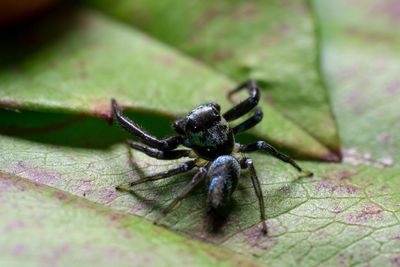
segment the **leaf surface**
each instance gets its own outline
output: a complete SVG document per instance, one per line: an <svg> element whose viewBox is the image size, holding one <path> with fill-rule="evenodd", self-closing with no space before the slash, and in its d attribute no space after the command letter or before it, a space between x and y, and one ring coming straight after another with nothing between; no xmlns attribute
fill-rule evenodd
<svg viewBox="0 0 400 267"><path fill-rule="evenodd" d="M327 93L321 80L319 70L317 42L313 17L307 1L240 1L217 1L209 2L193 0L184 2L177 0L158 1L106 0L98 1L86 0L85 2L134 26L192 56L201 60L211 67L226 75L238 83L251 77L259 81L263 93L260 105L263 109L271 105L277 110L340 157L338 135ZM266 125L257 129L259 134L268 131Z"/></svg>
<svg viewBox="0 0 400 267"><path fill-rule="evenodd" d="M361 263L378 263L386 265L395 260L399 252L397 237L400 225L399 216L400 187L397 168L380 169L370 166L356 166L349 164L330 164L306 162L298 162L301 166L314 172L314 178L303 178L290 166L263 154L252 154L264 195L269 232L266 238L261 232L259 206L247 171L243 171L239 185L234 194L230 212L226 218L215 220L206 215L206 202L205 185L201 184L172 211L162 222L162 226L194 238L214 243L271 266L294 265L299 262L306 265L335 265L342 262L346 265ZM31 124L24 129L2 126L10 129L9 134L1 136L0 143L4 149L13 153L1 153L0 170L37 183L48 185L106 206L117 211L137 215L152 222L193 176L193 172L134 187L131 193L120 193L114 189L117 185L131 181L152 173L163 171L184 161L159 161L132 150L123 142L116 142L122 138L122 129L109 127L104 121L86 117L75 122L67 114L44 123L49 115L33 112L14 113L6 110L9 121L30 117ZM55 121L73 121L61 127L53 128Z"/></svg>
<svg viewBox="0 0 400 267"><path fill-rule="evenodd" d="M25 264L32 266L63 266L70 265L73 260L74 266L85 266L89 265L108 266L117 264L121 266L148 266L175 265L179 266L187 264L198 266L235 266L242 264L249 266L258 266L256 263L220 248L188 239L150 224L136 217L117 212L71 195L67 193L34 183L18 177L0 173L0 200L2 205L1 222L2 226L0 248L0 262L7 266Z"/></svg>
<svg viewBox="0 0 400 267"><path fill-rule="evenodd" d="M398 1L338 1L334 2L314 0L314 6L319 18L320 24L323 69L331 97L339 128L340 137L344 151L344 160L358 164L365 163L380 166L400 166L400 69L399 60L400 34L399 5Z"/></svg>
<svg viewBox="0 0 400 267"><path fill-rule="evenodd" d="M154 114L172 118L178 115L184 115L197 106L204 103L218 102L225 111L233 105L226 99L226 93L236 85L224 76L214 72L203 65L184 56L134 29L130 28L92 11L62 7L54 15L44 19L21 32L16 29L16 35L3 45L2 61L4 66L0 74L0 105L8 108L84 114L111 119L110 99L115 98L124 106L137 112ZM265 118L262 124L265 129L258 136L282 147L301 157L328 160L332 157L331 152L307 133L270 107L263 107ZM29 44L26 40L34 40Z"/></svg>

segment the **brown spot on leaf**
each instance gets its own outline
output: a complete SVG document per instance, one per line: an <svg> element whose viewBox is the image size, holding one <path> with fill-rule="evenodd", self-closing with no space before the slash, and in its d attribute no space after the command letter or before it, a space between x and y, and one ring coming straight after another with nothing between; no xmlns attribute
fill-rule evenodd
<svg viewBox="0 0 400 267"><path fill-rule="evenodd" d="M379 141L380 141L385 144L387 145L391 143L392 139L387 133L384 133L382 134L378 137Z"/></svg>
<svg viewBox="0 0 400 267"><path fill-rule="evenodd" d="M234 55L234 52L230 49L224 48L224 49L216 51L213 55L213 60L217 62L219 61L223 61L227 59L228 59Z"/></svg>
<svg viewBox="0 0 400 267"><path fill-rule="evenodd" d="M281 191L285 191L289 190L289 186L287 185L285 185L281 187L280 188Z"/></svg>
<svg viewBox="0 0 400 267"><path fill-rule="evenodd" d="M340 213L342 211L342 207L338 206L337 206L333 208L332 211L332 212L336 213Z"/></svg>
<svg viewBox="0 0 400 267"><path fill-rule="evenodd" d="M264 102L270 105L273 105L274 104L273 99L269 96L264 96L263 99Z"/></svg>
<svg viewBox="0 0 400 267"><path fill-rule="evenodd" d="M249 2L244 2L244 4L242 5L232 13L233 18L236 19L246 19L254 17L258 14L258 9L256 4Z"/></svg>
<svg viewBox="0 0 400 267"><path fill-rule="evenodd" d="M266 36L266 37L262 39L262 44L267 47L270 47L275 45L279 43L280 39L276 36L272 35L273 36Z"/></svg>
<svg viewBox="0 0 400 267"><path fill-rule="evenodd" d="M105 188L98 191L102 195L101 202L101 203L106 204L108 204L112 202L118 195L117 191L113 188L114 189Z"/></svg>
<svg viewBox="0 0 400 267"><path fill-rule="evenodd" d="M127 92L123 89L121 88L120 87L117 91L118 94L125 95L126 93Z"/></svg>
<svg viewBox="0 0 400 267"><path fill-rule="evenodd" d="M279 239L276 237L271 237L267 235L264 235L262 231L262 227L261 223L258 224L242 232L241 234L249 245L254 249L259 250L265 251L269 249L270 248L272 244L276 243ZM271 229L271 226L268 222L268 229L272 230Z"/></svg>
<svg viewBox="0 0 400 267"><path fill-rule="evenodd" d="M367 99L363 90L364 84L358 88L354 90L353 90L347 98L345 102L346 107L345 108L348 106L352 108L353 113L357 115L363 112L369 105L368 99Z"/></svg>
<svg viewBox="0 0 400 267"><path fill-rule="evenodd" d="M366 214L377 214L381 212L382 210L383 209L379 206L368 206L370 207L365 207L363 213Z"/></svg>
<svg viewBox="0 0 400 267"><path fill-rule="evenodd" d="M88 76L87 72L82 72L79 74L79 78L82 80L86 80L88 77Z"/></svg>
<svg viewBox="0 0 400 267"><path fill-rule="evenodd" d="M158 58L157 56L157 61L162 64L166 66L170 66L174 65L174 64L176 61L176 59L172 57L168 56L159 56Z"/></svg>
<svg viewBox="0 0 400 267"><path fill-rule="evenodd" d="M349 223L364 223L371 219L374 214L375 215L379 214L382 212L382 208L378 206L367 206L369 207L365 207L360 213L354 213L347 216L346 219ZM373 217L375 220L382 220L383 218L383 216L379 215Z"/></svg>
<svg viewBox="0 0 400 267"><path fill-rule="evenodd" d="M6 232L8 232L16 230L20 231L18 230L25 228L26 226L25 222L24 222L20 220L17 220L13 222L4 226L3 230Z"/></svg>
<svg viewBox="0 0 400 267"><path fill-rule="evenodd" d="M314 234L318 236L325 236L328 234L323 230L318 230L320 231L316 231Z"/></svg>
<svg viewBox="0 0 400 267"><path fill-rule="evenodd" d="M215 251L211 250L207 250L208 255L209 255L213 258L214 258L218 261L223 261L227 255L224 255L224 256L219 253L221 251L218 251L218 253Z"/></svg>
<svg viewBox="0 0 400 267"><path fill-rule="evenodd" d="M109 217L111 220L112 221L117 221L127 218L127 215L120 213L111 213L109 216Z"/></svg>
<svg viewBox="0 0 400 267"><path fill-rule="evenodd" d="M58 172L44 168L36 168L34 169L29 169L25 171L22 173L18 174L19 176L34 182L36 182L40 184L50 185L54 184L60 180L61 176Z"/></svg>
<svg viewBox="0 0 400 267"><path fill-rule="evenodd" d="M80 68L84 68L87 64L88 63L84 60L79 60L77 64L78 67Z"/></svg>
<svg viewBox="0 0 400 267"><path fill-rule="evenodd" d="M69 199L68 195L64 193L60 192L55 192L53 195L54 197L58 199L63 201Z"/></svg>
<svg viewBox="0 0 400 267"><path fill-rule="evenodd" d="M28 167L27 163L23 161L19 161L17 164L18 173L19 172L24 171L24 170L28 168Z"/></svg>
<svg viewBox="0 0 400 267"><path fill-rule="evenodd" d="M328 190L333 193L342 193L353 194L361 190L361 188L356 186L351 185L339 184L335 184L330 181L326 180L316 183L314 187L316 191L327 190Z"/></svg>
<svg viewBox="0 0 400 267"><path fill-rule="evenodd" d="M19 257L23 255L27 250L27 249L26 245L20 243L13 247L12 252L11 252L14 257Z"/></svg>
<svg viewBox="0 0 400 267"><path fill-rule="evenodd" d="M268 47L276 45L278 45L285 36L286 35L290 32L291 28L289 25L285 24L281 24L276 28L275 32L262 38L262 43L263 45Z"/></svg>
<svg viewBox="0 0 400 267"><path fill-rule="evenodd" d="M395 43L396 39L392 36L388 34L369 31L368 31L355 27L347 27L349 28L345 29L346 32L349 37L352 38L356 37L364 40L368 42L372 42L391 43Z"/></svg>
<svg viewBox="0 0 400 267"><path fill-rule="evenodd" d="M93 108L93 114L97 117L104 119L111 125L112 125L113 120L113 116L111 108L111 103L110 99L96 99L92 101L94 107Z"/></svg>
<svg viewBox="0 0 400 267"><path fill-rule="evenodd" d="M70 204L76 207L82 208L90 210L96 210L94 206L93 205L83 201L75 201Z"/></svg>
<svg viewBox="0 0 400 267"><path fill-rule="evenodd" d="M390 259L391 264L396 266L400 266L400 256L395 257Z"/></svg>
<svg viewBox="0 0 400 267"><path fill-rule="evenodd" d="M335 175L339 180L343 181L343 180L347 181L351 181L352 180L351 176L355 174L355 171L353 170L343 169L345 170L339 170Z"/></svg>
<svg viewBox="0 0 400 267"><path fill-rule="evenodd" d="M386 87L385 86L384 93L385 93L389 96L392 96L398 93L399 91L400 93L400 81L396 81L390 84Z"/></svg>
<svg viewBox="0 0 400 267"><path fill-rule="evenodd" d="M212 7L210 8L209 8L200 16L194 21L194 25L198 28L200 28L204 26L220 14L220 11L213 7Z"/></svg>

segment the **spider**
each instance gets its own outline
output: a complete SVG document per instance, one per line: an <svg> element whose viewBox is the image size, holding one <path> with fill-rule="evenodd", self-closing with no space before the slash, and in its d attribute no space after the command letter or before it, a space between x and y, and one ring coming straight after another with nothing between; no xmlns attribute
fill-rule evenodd
<svg viewBox="0 0 400 267"><path fill-rule="evenodd" d="M150 156L162 160L169 160L187 157L192 159L164 172L156 173L132 182L117 186L116 189L122 191L129 191L129 188L142 183L166 178L181 173L187 172L197 167L198 171L172 202L167 206L153 223L157 224L202 180L206 178L208 213L220 213L227 205L237 185L241 169L249 169L250 177L259 203L263 233L267 233L263 195L253 162L251 158L241 157L237 153L263 150L275 157L291 165L308 176L313 174L308 171L302 170L296 162L286 155L281 153L265 141L259 141L245 145L236 143L234 136L239 133L253 127L262 120L263 114L260 108L256 108L252 116L235 127L231 128L228 122L236 120L256 107L260 98L260 93L256 80L250 80L241 84L228 94L229 99L234 94L243 89L247 89L250 95L246 100L235 106L221 115L219 105L215 103L200 105L189 113L186 117L173 122L172 127L179 135L168 137L164 139L159 139L149 134L128 118L122 115L119 107L115 99L111 100L113 114L121 127L142 141L142 143L127 140L129 146ZM191 149L175 149L180 145Z"/></svg>

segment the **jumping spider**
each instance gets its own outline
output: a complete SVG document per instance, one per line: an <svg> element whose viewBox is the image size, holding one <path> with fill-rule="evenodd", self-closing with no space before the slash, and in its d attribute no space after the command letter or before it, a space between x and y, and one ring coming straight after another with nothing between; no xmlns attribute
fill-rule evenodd
<svg viewBox="0 0 400 267"><path fill-rule="evenodd" d="M123 116L116 101L112 98L112 107L113 113L119 125L142 141L142 143L127 141L131 147L157 159L168 160L184 157L195 158L169 170L147 176L131 183L119 185L117 189L125 192L131 187L144 182L158 180L181 173L187 172L196 167L199 169L192 179L154 222L156 225L165 216L201 181L206 177L208 213L220 212L228 203L237 185L240 174L240 169L248 168L253 186L259 202L263 232L267 233L263 195L252 159L241 157L237 153L264 150L273 156L291 165L299 171L311 177L311 172L302 170L291 158L279 152L273 147L264 141L260 141L245 145L234 142L234 135L244 131L254 126L261 121L263 114L260 108L256 108L253 116L236 126L231 128L228 122L235 120L247 113L257 106L260 96L258 85L255 80L249 80L230 92L229 97L246 87L250 95L247 99L221 115L219 104L213 103L199 106L190 112L185 118L176 120L172 126L179 135L169 137L161 140L151 135L129 119ZM191 149L176 149L180 144Z"/></svg>

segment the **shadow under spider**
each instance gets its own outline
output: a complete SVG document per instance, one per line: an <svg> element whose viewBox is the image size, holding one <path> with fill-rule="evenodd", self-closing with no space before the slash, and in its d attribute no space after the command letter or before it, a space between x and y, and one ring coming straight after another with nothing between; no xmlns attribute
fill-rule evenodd
<svg viewBox="0 0 400 267"><path fill-rule="evenodd" d="M195 205L197 203L193 203L196 207L204 211L198 220L199 222L203 221L206 225L205 230L209 233L217 234L223 232L223 228L230 219L234 219L228 216L237 209L236 200L233 199L223 211L224 212L211 214L207 212L206 201L206 188L205 181L202 181L195 189L189 193L175 209L171 211L170 216L177 209L185 207L192 207L194 206L185 202L192 197L196 197L194 201L201 201L200 205ZM160 213L167 207L168 203L162 204L156 199L153 201L149 202L149 199L138 193L143 190L149 190L157 186L152 182L145 183L141 184L147 189L141 188L135 189L135 187L130 188L127 192L141 201L148 209L150 213L154 211ZM196 169L187 173L165 178L169 180L167 185L161 185L164 190L157 190L156 194L161 199L167 194L171 192L167 187L178 183L182 185L182 189L186 183L189 183L190 179L196 174ZM138 173L139 177L143 177L146 175L138 165L136 160L129 145L127 145L129 162L130 167ZM172 194L177 196L180 191L178 189ZM168 216L163 220L168 221ZM243 194L247 195L247 192Z"/></svg>
<svg viewBox="0 0 400 267"><path fill-rule="evenodd" d="M166 184L160 184L161 180L157 181L150 181L133 187L125 191L141 201L146 207L149 213L156 211L160 213L167 207L168 203L178 195L180 191L180 189L184 187L186 183L189 183L191 179L195 174L196 170L185 173L169 177L163 179ZM132 150L127 143L128 156L130 168L136 172L139 177L145 177L146 175L140 166L138 166L137 162L134 158ZM171 214L183 204L187 198L196 195L201 194L200 190L203 192L201 189L205 188L205 182L201 183L183 199L181 203L171 211ZM157 189L151 193L155 193L156 197L154 200L148 201L150 200L138 192L143 191L150 191L155 188ZM173 190L177 188L176 184L182 184L182 186L177 189L176 192L174 190L172 199L161 204L160 200L165 199L165 196L170 194L171 190ZM180 163L176 163L177 165Z"/></svg>
<svg viewBox="0 0 400 267"><path fill-rule="evenodd" d="M204 210L203 216L199 218L198 222L203 221L205 231L214 234L223 234L225 225L230 221L240 220L240 217L236 218L231 216L232 213L237 214L240 209L240 200L244 200L249 199L249 194L255 194L251 184L251 180L247 171L244 171L239 182L238 187L234 194L234 196L222 212L210 214L211 213L206 212L206 187L204 181L197 186L171 213L184 206L188 207L188 203L185 204L185 200L188 198L201 195L201 198L197 197L197 201L202 201L200 209ZM274 199L274 206L279 206L279 203L290 197L290 196L293 191L293 186L303 179L305 175L295 175L291 181L284 182L280 188L272 191L265 191L264 198ZM160 199L171 192L167 187L171 186L177 183L182 184L182 188L186 182L187 184L196 171L192 171L184 174L165 178L169 180L167 184L160 185L162 190L157 190L156 196L160 196ZM141 188L136 191L134 187L128 191L131 195L139 199L148 209L149 213L156 212L161 213L163 209L165 209L169 201L162 204L156 199L150 202L148 198L146 198L137 192L144 190ZM140 177L144 177L145 174L134 159L132 149L127 145L130 167L137 172ZM151 190L151 188L158 187L152 181L145 184L146 190ZM178 195L179 191L179 187L173 194L174 195ZM168 221L168 217L163 220ZM177 189L176 185L173 189Z"/></svg>

